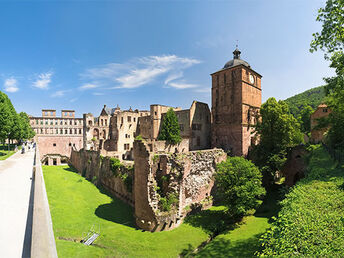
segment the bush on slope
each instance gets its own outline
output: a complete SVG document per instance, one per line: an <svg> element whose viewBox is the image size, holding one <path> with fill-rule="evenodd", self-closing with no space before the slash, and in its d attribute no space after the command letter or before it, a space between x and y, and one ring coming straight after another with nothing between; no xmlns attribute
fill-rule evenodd
<svg viewBox="0 0 344 258"><path fill-rule="evenodd" d="M277 256L299 256L344 257L344 198L343 181L344 172L343 168L338 168L325 150L321 147L317 147L312 154L309 165L308 175L294 186L281 203L282 207L277 219L272 225L271 229L264 234L262 238L262 245L263 249L260 255Z"/></svg>

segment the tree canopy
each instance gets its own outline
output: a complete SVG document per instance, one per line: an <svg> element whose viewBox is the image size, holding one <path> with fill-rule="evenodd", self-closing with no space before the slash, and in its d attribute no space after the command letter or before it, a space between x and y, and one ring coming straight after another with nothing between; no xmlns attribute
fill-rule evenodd
<svg viewBox="0 0 344 258"><path fill-rule="evenodd" d="M229 215L232 217L239 217L245 215L249 210L257 208L261 204L261 199L265 194L265 190L262 186L262 175L257 167L252 162L241 157L228 157L226 161L222 162L217 165L216 180L217 190L217 194L228 210Z"/></svg>
<svg viewBox="0 0 344 258"><path fill-rule="evenodd" d="M18 141L32 138L35 134L31 127L29 123L29 117L25 112L17 113L10 100L6 94L0 91L0 141L4 142L6 138L7 139L12 140L14 139Z"/></svg>
<svg viewBox="0 0 344 258"><path fill-rule="evenodd" d="M328 119L328 124L331 126L328 134L329 143L334 147L341 146L344 144L344 86L344 52L343 54L344 46L344 0L327 0L325 7L319 9L318 14L317 21L322 22L322 32L313 34L314 38L311 44L311 52L321 49L325 52L325 58L331 60L330 67L335 69L336 75L332 77L325 78L326 86L327 103L332 112Z"/></svg>
<svg viewBox="0 0 344 258"><path fill-rule="evenodd" d="M160 134L158 138L160 140L164 140L171 144L177 144L181 142L180 128L179 126L178 119L175 113L172 108L170 108L163 118L162 128Z"/></svg>
<svg viewBox="0 0 344 258"><path fill-rule="evenodd" d="M264 177L265 185L272 181L275 172L280 170L285 162L288 148L300 144L303 140L303 136L300 130L300 126L297 120L289 111L288 105L283 101L279 101L277 102L275 98L270 98L261 106L260 113L260 118L258 121L255 129L256 135L259 139L258 145L254 146L252 157L254 161L261 169Z"/></svg>

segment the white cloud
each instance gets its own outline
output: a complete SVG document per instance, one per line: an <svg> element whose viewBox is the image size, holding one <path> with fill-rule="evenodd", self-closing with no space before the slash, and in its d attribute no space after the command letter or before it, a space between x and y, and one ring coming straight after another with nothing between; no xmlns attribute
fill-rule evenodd
<svg viewBox="0 0 344 258"><path fill-rule="evenodd" d="M150 83L159 78L164 80L162 81L167 84L174 80L183 77L183 70L201 62L197 59L180 57L173 55L163 55L161 56L151 56L133 59L129 62L121 64L119 63L111 63L88 69L84 73L80 75L82 79L87 79L100 81L105 85L111 85L112 89L125 88L130 89L140 87ZM187 85L189 89L191 84ZM183 88L180 85L176 87Z"/></svg>
<svg viewBox="0 0 344 258"><path fill-rule="evenodd" d="M210 93L211 92L211 88L198 88L200 89L196 89L193 91L200 93Z"/></svg>
<svg viewBox="0 0 344 258"><path fill-rule="evenodd" d="M19 89L17 85L18 85L18 83L16 79L12 77L13 78L9 78L5 80L4 85L4 90L7 92L13 93L18 91Z"/></svg>
<svg viewBox="0 0 344 258"><path fill-rule="evenodd" d="M98 96L104 95L104 93L96 92L94 93L93 94L93 95Z"/></svg>
<svg viewBox="0 0 344 258"><path fill-rule="evenodd" d="M60 90L55 92L50 96L53 97L62 97L68 92L70 92L70 90Z"/></svg>
<svg viewBox="0 0 344 258"><path fill-rule="evenodd" d="M170 82L180 78L183 77L183 72L179 71L181 72L175 73L170 74L167 78L166 78L164 83L167 84L171 83Z"/></svg>
<svg viewBox="0 0 344 258"><path fill-rule="evenodd" d="M199 86L195 84L191 84L182 82L170 82L168 85L174 88L179 89L184 89L195 88Z"/></svg>
<svg viewBox="0 0 344 258"><path fill-rule="evenodd" d="M98 87L100 86L92 83L87 83L79 87L79 90L84 90L93 89Z"/></svg>
<svg viewBox="0 0 344 258"><path fill-rule="evenodd" d="M48 87L51 81L51 78L53 74L52 72L46 72L48 73L43 73L39 74L37 79L33 82L33 86L38 88L41 89L48 89Z"/></svg>

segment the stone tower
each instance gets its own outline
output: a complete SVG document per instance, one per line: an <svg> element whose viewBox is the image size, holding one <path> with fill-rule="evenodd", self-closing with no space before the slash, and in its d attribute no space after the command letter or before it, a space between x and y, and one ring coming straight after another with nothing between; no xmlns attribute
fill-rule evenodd
<svg viewBox="0 0 344 258"><path fill-rule="evenodd" d="M226 151L231 151L231 153L237 156L246 156L252 140L253 126L256 122L255 114L259 111L261 104L261 80L262 76L253 70L248 63L240 58L241 53L237 47L234 52L233 60L228 61L221 70L211 74L212 78L212 147L217 147L222 148Z"/></svg>

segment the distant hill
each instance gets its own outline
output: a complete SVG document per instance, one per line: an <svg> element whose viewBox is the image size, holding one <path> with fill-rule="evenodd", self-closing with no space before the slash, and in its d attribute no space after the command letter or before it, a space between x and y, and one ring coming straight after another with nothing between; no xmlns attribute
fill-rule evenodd
<svg viewBox="0 0 344 258"><path fill-rule="evenodd" d="M320 87L313 88L302 93L296 95L285 100L285 101L288 105L290 109L290 111L295 117L299 117L298 116L303 107L308 105L315 109L318 105L322 103L325 97L325 90L324 86L320 86Z"/></svg>

